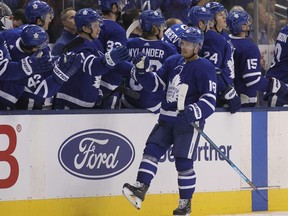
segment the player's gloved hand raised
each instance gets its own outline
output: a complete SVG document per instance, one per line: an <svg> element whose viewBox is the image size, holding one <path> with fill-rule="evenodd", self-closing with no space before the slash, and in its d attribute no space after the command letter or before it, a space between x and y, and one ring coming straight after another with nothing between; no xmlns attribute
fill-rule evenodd
<svg viewBox="0 0 288 216"><path fill-rule="evenodd" d="M36 74L37 73L42 73L50 71L54 66L54 64L50 56L48 55L44 55L43 57L43 51L39 51L29 56L28 56L23 59L21 59L21 63L23 71L28 75L31 75L32 73Z"/></svg>
<svg viewBox="0 0 288 216"><path fill-rule="evenodd" d="M241 102L240 98L237 93L235 89L231 86L228 86L225 91L221 94L222 99L226 101L228 105L228 110L232 113L234 113L238 111L241 107Z"/></svg>
<svg viewBox="0 0 288 216"><path fill-rule="evenodd" d="M104 59L105 65L111 68L112 68L116 65L120 63L125 61L130 60L130 56L127 47L121 46L119 46L105 53L105 57Z"/></svg>
<svg viewBox="0 0 288 216"><path fill-rule="evenodd" d="M185 106L185 109L177 114L177 117L181 118L184 121L188 122L190 124L202 118L202 112L199 106L195 103L191 104L187 105L189 106Z"/></svg>
<svg viewBox="0 0 288 216"><path fill-rule="evenodd" d="M149 71L149 65L150 67L149 61L149 57L144 55L143 53L140 53L134 57L132 61L132 62L135 66L135 72L140 75L144 75L145 73Z"/></svg>
<svg viewBox="0 0 288 216"><path fill-rule="evenodd" d="M71 52L69 53L65 53L60 56L56 62L56 65L54 66L52 75L56 81L60 84L62 84L68 81L68 79L78 71L81 66L81 56L78 54L76 54Z"/></svg>

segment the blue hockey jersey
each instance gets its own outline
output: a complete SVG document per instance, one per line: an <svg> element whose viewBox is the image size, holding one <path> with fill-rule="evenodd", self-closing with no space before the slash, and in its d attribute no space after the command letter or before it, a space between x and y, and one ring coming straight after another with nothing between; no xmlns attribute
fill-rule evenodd
<svg viewBox="0 0 288 216"><path fill-rule="evenodd" d="M199 54L199 56L203 56L202 57L207 59L211 62L212 62L215 67L221 70L221 77L224 81L224 85L220 82L217 83L218 92L221 92L225 90L228 85L234 86L233 85L233 80L235 76L234 67L234 61L233 59L231 47L221 34L217 33L217 32L212 30L208 30L205 34L203 46Z"/></svg>
<svg viewBox="0 0 288 216"><path fill-rule="evenodd" d="M232 44L235 48L234 54L235 66L235 76L234 85L237 92L241 97L241 104L249 104L254 105L257 101L257 91L261 91L264 92L269 91L270 85L270 81L266 78L261 75L260 54L259 47L249 39L245 38L235 37L230 35Z"/></svg>
<svg viewBox="0 0 288 216"><path fill-rule="evenodd" d="M189 0L166 0L166 7L164 12L166 19L173 18L177 18L181 20L184 24L187 24L189 21L188 14L190 10L191 2L193 1Z"/></svg>
<svg viewBox="0 0 288 216"><path fill-rule="evenodd" d="M184 59L180 54L176 54L167 58L162 67L155 73L145 73L145 76L136 74L136 78L147 91L152 91L152 92L165 90L166 94L163 99L160 111L159 121L163 121L177 124L178 123L183 123L180 118L176 117L178 113L177 109L178 93L180 84L185 83L189 86L185 101L185 106L196 103L199 112L196 115L198 121L204 121L214 112L216 103L216 74L215 67L207 60L202 58L186 63Z"/></svg>
<svg viewBox="0 0 288 216"><path fill-rule="evenodd" d="M41 109L46 97L47 98L51 98L56 93L60 86L52 76L51 77L52 70L45 73L38 74L34 71L31 75L25 77L14 81L7 81L4 85L3 80L1 86L1 91L5 93L1 98L2 103L6 105L11 108L24 109ZM26 57L31 55L23 51L20 46L20 40L21 34L23 30L27 25L23 25L17 28L10 29L1 33L7 44L7 47L10 54L11 60L18 62L22 59ZM48 46L43 51L45 54L50 56L50 50ZM20 74L24 73L22 68L14 72ZM18 101L26 101L22 103Z"/></svg>
<svg viewBox="0 0 288 216"><path fill-rule="evenodd" d="M171 44L164 41L158 40L147 40L143 38L139 37L140 38L133 38L128 40L127 47L131 56L134 57L139 53L143 53L150 58L150 63L151 71L156 71L161 68L162 65L167 58L172 55L177 54L176 48ZM164 90L155 92L147 91L142 86L142 85L130 77L127 79L126 86L130 88L135 91L139 92L141 98L137 99L134 99L128 96L124 95L123 104L127 103L133 107L141 108L145 108L154 113L158 113L160 109L163 98L165 94Z"/></svg>
<svg viewBox="0 0 288 216"><path fill-rule="evenodd" d="M71 109L88 108L94 108L99 103L101 99L101 95L99 95L99 91L101 78L101 75L108 72L109 68L104 64L104 59L103 50L99 49L96 45L97 43L82 38L78 36L73 40L69 43L76 44L68 51L72 51L76 53L81 53L83 60L83 66L65 83L61 87L55 97L54 102L56 108L62 108L67 107Z"/></svg>
<svg viewBox="0 0 288 216"><path fill-rule="evenodd" d="M21 79L30 75L31 74L28 74L23 70L21 62L13 61L11 59L9 51L6 46L6 44L3 38L0 38L0 41L3 43L0 43L0 79L3 80L16 80Z"/></svg>
<svg viewBox="0 0 288 216"><path fill-rule="evenodd" d="M284 27L278 35L277 38L275 45L274 52L274 58L271 64L271 66L267 72L267 77L274 77L288 84L288 26Z"/></svg>
<svg viewBox="0 0 288 216"><path fill-rule="evenodd" d="M126 30L116 22L108 19L103 19L104 24L101 28L101 31L99 35L99 40L102 44L105 52L107 52L118 46L127 46ZM104 97L121 85L123 81L125 74L129 73L129 69L127 70L128 65L124 63L121 63L114 68L110 70L102 76L101 81L101 89L103 93ZM108 98L102 103L103 108L114 109L119 103L119 94L120 93L116 92ZM133 67L131 65L130 69Z"/></svg>

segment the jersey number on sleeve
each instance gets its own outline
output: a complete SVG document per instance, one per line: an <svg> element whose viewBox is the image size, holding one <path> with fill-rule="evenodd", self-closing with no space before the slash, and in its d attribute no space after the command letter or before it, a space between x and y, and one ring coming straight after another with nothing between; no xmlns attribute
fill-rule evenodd
<svg viewBox="0 0 288 216"><path fill-rule="evenodd" d="M258 68L257 67L257 61L259 60L255 59L247 59L247 65L249 70L254 69Z"/></svg>

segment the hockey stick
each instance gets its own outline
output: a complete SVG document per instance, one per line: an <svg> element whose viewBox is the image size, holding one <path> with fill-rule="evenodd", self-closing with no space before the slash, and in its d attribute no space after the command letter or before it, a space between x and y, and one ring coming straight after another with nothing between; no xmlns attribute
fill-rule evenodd
<svg viewBox="0 0 288 216"><path fill-rule="evenodd" d="M226 161L240 176L244 181L252 187L254 191L256 191L265 201L269 201L268 200L259 190L243 173L230 159L226 156L212 140L208 137L198 125L193 122L190 124L197 130L199 134L203 136L214 149L223 157ZM188 88L188 85L186 84L181 84L179 90L178 96L177 107L178 111L182 112L185 108L185 100Z"/></svg>
<svg viewBox="0 0 288 216"><path fill-rule="evenodd" d="M148 0L144 2L141 8L142 11L144 11L146 6L147 6L147 10L151 10L151 4L150 0Z"/></svg>
<svg viewBox="0 0 288 216"><path fill-rule="evenodd" d="M126 38L128 39L130 35L133 31L134 30L140 25L139 20L135 20L135 22L134 20L132 24L131 22L131 24L126 31Z"/></svg>
<svg viewBox="0 0 288 216"><path fill-rule="evenodd" d="M139 99L140 95L139 93L128 88L123 86L119 86L117 87L102 98L102 101L106 100L108 98L114 94L114 93L118 92L128 96L134 99Z"/></svg>

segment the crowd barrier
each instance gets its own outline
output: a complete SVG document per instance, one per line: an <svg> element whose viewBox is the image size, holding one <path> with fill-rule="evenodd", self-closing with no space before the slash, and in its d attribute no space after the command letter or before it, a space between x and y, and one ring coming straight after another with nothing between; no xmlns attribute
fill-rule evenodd
<svg viewBox="0 0 288 216"><path fill-rule="evenodd" d="M174 165L174 159L169 150L161 159L158 172L152 183L145 201L140 211L131 206L121 194L122 185L126 182L134 183L146 139L157 120L158 116L141 110L111 110L91 111L84 110L80 111L25 111L5 112L1 113L0 132L0 215L7 216L100 216L161 215L166 216L171 215L178 202L177 176ZM197 187L192 202L193 216L241 213L256 211L288 211L287 199L288 193L288 144L288 110L278 109L256 109L245 109L235 114L231 114L220 109L215 112L207 121L204 131L236 165L260 190L268 199L267 201L257 194L249 186L209 144L205 139L201 138L195 163L195 170L197 174Z"/></svg>

